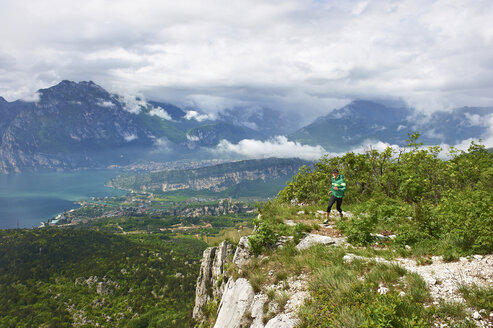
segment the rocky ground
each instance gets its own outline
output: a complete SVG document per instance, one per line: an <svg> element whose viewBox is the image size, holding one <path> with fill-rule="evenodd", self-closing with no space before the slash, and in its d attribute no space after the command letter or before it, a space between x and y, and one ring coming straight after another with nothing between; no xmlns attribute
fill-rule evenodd
<svg viewBox="0 0 493 328"><path fill-rule="evenodd" d="M214 327L240 327L246 324L250 327L261 328L279 327L284 328L294 328L298 322L296 316L298 309L309 295L306 276L288 278L287 286L272 285L265 289L284 290L288 299L285 305L282 309L275 305L271 305L265 292L254 293L252 288L246 279L241 278L235 281L231 278L225 288L218 311L218 316ZM372 260L385 263L396 263L408 270L417 273L422 276L428 287L434 304L439 304L440 300L459 302L464 302L459 292L459 287L462 283L466 285L475 284L481 286L493 286L493 255L464 257L454 262L444 262L441 256L434 256L424 265L419 265L414 259L406 258L400 258L390 261L380 258L367 258L348 253L344 259L349 262L355 258L366 260ZM306 235L296 247L300 250L308 248L316 244L333 245L344 245L346 241L344 236L331 225L320 224L320 229ZM479 327L493 327L493 312L489 317L483 309L468 309L472 320ZM243 237L232 261L240 268L250 259L247 237ZM284 223L293 225L303 220L289 220ZM323 218L325 212L319 211L316 216ZM379 292L385 293L386 289L383 285ZM438 323L436 327L446 327ZM346 216L352 216L348 212Z"/></svg>

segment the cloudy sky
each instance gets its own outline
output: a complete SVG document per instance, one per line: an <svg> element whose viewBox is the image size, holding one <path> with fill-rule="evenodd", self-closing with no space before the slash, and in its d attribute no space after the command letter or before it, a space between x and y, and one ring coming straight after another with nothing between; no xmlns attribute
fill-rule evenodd
<svg viewBox="0 0 493 328"><path fill-rule="evenodd" d="M78 81L92 80L110 91L142 94L148 99L168 101L183 105L197 105L208 111L239 104L257 104L290 110L302 109L310 119L357 98L403 100L409 105L425 110L444 109L466 105L493 106L493 0L381 0L369 1L327 0L238 1L224 0L193 1L141 0L93 0L83 1L61 0L1 0L0 5L0 94L8 100L29 99L37 89L51 86L63 79Z"/></svg>

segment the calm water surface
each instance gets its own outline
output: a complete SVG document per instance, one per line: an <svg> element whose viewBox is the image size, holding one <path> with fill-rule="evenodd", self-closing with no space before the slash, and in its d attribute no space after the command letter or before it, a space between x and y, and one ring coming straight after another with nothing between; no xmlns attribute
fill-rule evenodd
<svg viewBox="0 0 493 328"><path fill-rule="evenodd" d="M121 172L114 170L84 170L86 171L67 172L31 173L0 175L0 229L17 228L28 228L40 226L41 221L45 221L69 209L79 207L74 202L90 198L126 194L122 191L104 187L104 183Z"/></svg>

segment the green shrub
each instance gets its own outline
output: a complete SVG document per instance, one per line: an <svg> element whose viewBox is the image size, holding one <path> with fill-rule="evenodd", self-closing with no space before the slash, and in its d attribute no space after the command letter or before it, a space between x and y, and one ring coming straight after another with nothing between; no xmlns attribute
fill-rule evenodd
<svg viewBox="0 0 493 328"><path fill-rule="evenodd" d="M310 232L312 228L309 226L301 223L297 223L293 228L292 234L294 238L294 241L296 244L304 237L305 233Z"/></svg>
<svg viewBox="0 0 493 328"><path fill-rule="evenodd" d="M357 246L364 246L370 244L376 240L371 234L374 228L374 225L367 216L361 218L356 218L343 223L344 222L339 221L337 225L344 233L350 243Z"/></svg>
<svg viewBox="0 0 493 328"><path fill-rule="evenodd" d="M464 251L471 254L475 253L486 254L493 251L493 205L493 193L482 190L476 190L468 188L459 192L448 192L434 211L444 232L449 238L454 239L458 247Z"/></svg>
<svg viewBox="0 0 493 328"><path fill-rule="evenodd" d="M268 222L262 222L258 227L254 234L249 237L249 242L252 252L256 255L260 254L264 249L273 247L277 241L278 237L276 233L272 227Z"/></svg>
<svg viewBox="0 0 493 328"><path fill-rule="evenodd" d="M410 221L402 224L397 228L396 233L395 243L402 245L402 246L407 245L414 245L421 241L426 240L430 240L431 236L429 236L426 232L422 231L416 223Z"/></svg>

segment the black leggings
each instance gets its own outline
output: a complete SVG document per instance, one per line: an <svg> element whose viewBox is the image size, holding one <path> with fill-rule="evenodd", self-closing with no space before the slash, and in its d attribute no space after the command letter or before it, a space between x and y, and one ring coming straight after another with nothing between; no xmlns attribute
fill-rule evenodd
<svg viewBox="0 0 493 328"><path fill-rule="evenodd" d="M342 202L342 198L334 197L336 196L332 195L331 196L328 204L327 211L325 212L330 213L331 209L332 205L333 207L334 202L336 202L336 207L340 214L341 212L342 214L342 207L341 209Z"/></svg>

